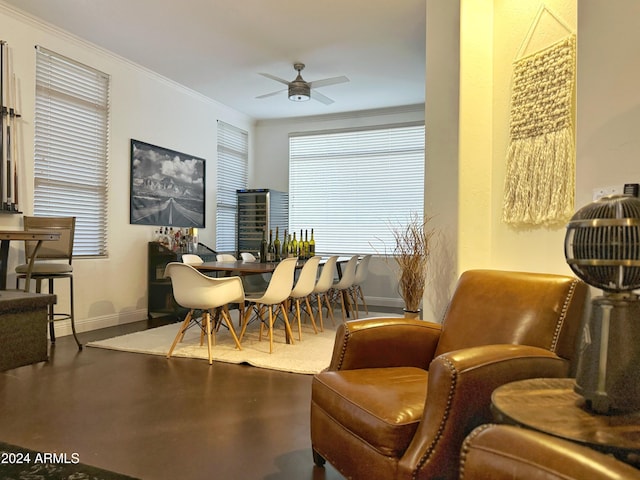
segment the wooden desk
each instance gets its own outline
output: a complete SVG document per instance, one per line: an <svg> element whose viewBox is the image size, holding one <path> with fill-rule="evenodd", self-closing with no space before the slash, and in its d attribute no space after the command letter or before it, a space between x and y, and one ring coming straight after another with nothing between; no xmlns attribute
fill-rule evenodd
<svg viewBox="0 0 640 480"><path fill-rule="evenodd" d="M524 380L507 384L497 388L492 395L492 410L496 421L523 426L578 443L614 455L620 459L637 467L640 466L640 412L616 415L601 415L588 410L584 398L574 391L575 379L557 379L553 378Z"/></svg>
<svg viewBox="0 0 640 480"><path fill-rule="evenodd" d="M0 230L0 290L6 290L6 285L8 265L8 254L10 241L15 240L20 240L24 241L28 240L37 241L33 254L30 260L28 269L25 280L25 291L28 292L30 285L30 279L34 261L38 251L43 241L52 241L59 240L61 236L59 232L43 231L28 231Z"/></svg>

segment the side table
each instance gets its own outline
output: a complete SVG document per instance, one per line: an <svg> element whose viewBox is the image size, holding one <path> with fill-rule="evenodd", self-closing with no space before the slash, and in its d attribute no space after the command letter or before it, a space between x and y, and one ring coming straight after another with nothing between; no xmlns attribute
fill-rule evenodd
<svg viewBox="0 0 640 480"><path fill-rule="evenodd" d="M492 411L496 421L525 427L572 441L615 456L619 459L636 467L640 467L640 412L627 413L616 415L603 415L587 410L585 399L574 391L575 380L570 378L551 378L547 379L528 379L507 384L497 388L492 395Z"/></svg>

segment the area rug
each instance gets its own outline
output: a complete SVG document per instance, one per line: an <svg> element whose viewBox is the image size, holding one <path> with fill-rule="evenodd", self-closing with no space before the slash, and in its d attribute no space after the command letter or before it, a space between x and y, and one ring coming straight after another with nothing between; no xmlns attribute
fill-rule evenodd
<svg viewBox="0 0 640 480"><path fill-rule="evenodd" d="M58 480L62 479L85 480L135 480L134 477L124 475L79 463L79 457L75 454L61 454L53 452L39 452L0 442L0 480Z"/></svg>
<svg viewBox="0 0 640 480"><path fill-rule="evenodd" d="M242 341L242 350L238 350L228 330L222 325L215 337L215 344L212 350L214 361L238 364L245 363L257 367L302 374L315 374L326 368L329 364L335 339L335 328L329 321L324 330L315 334L310 324L302 324L302 341L298 340L297 326L292 325L294 332L294 344L286 344L283 325L280 321L274 329L274 340L273 353L269 353L269 345L268 336L264 335L261 342L259 338L259 325L257 321L249 326ZM90 342L86 346L145 354L166 355L176 335L181 324L177 323L100 341ZM206 342L200 347L200 329L192 326L187 332L183 341L177 345L173 352L173 357L181 357L201 359L208 363L208 353Z"/></svg>

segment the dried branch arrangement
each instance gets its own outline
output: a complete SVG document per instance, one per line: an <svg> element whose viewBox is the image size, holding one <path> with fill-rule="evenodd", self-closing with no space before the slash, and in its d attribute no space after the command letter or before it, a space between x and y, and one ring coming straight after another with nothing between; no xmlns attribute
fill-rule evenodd
<svg viewBox="0 0 640 480"><path fill-rule="evenodd" d="M430 217L423 219L418 214L412 214L407 224L399 227L391 227L395 240L395 248L392 256L399 267L399 275L398 290L405 303L405 310L416 313L419 309L426 285L427 266L430 253L431 239L434 234L434 230L427 227Z"/></svg>

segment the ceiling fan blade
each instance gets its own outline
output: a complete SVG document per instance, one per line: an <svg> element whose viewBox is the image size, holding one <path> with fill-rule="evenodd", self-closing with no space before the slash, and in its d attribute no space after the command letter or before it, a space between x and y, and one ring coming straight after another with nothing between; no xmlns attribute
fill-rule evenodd
<svg viewBox="0 0 640 480"><path fill-rule="evenodd" d="M326 96L312 89L310 93L311 97L312 98L326 105L330 105L331 104L335 101Z"/></svg>
<svg viewBox="0 0 640 480"><path fill-rule="evenodd" d="M338 76L340 77L335 77L309 82L312 88L315 88L344 83L351 81L345 76Z"/></svg>
<svg viewBox="0 0 640 480"><path fill-rule="evenodd" d="M287 89L282 89L280 90L266 94L265 94L255 97L257 99L267 98L273 96L277 95L283 92L287 91Z"/></svg>
<svg viewBox="0 0 640 480"><path fill-rule="evenodd" d="M265 77L284 84L287 85L289 85L289 81L286 80L276 76L266 73L258 73L261 75Z"/></svg>

